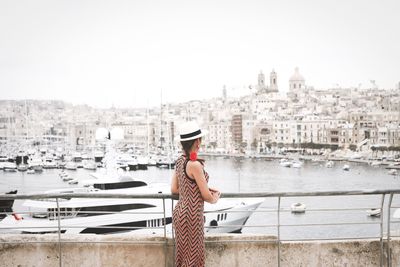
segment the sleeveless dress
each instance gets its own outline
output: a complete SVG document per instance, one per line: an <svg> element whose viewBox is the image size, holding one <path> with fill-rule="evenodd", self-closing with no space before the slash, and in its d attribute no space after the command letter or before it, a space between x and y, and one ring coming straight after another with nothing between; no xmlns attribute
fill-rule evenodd
<svg viewBox="0 0 400 267"><path fill-rule="evenodd" d="M180 156L177 161L175 171L178 179L179 195L179 200L174 209L173 214L173 223L175 230L175 245L176 249L175 256L175 266L180 267L201 267L205 265L204 223L204 201L201 195L200 190L195 181L187 176L185 169L188 161L185 156ZM204 170L205 177L208 183L209 176Z"/></svg>

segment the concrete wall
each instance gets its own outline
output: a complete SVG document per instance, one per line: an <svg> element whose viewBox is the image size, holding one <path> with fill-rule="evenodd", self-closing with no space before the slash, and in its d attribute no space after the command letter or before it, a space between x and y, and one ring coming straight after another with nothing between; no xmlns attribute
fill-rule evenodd
<svg viewBox="0 0 400 267"><path fill-rule="evenodd" d="M171 239L165 240L158 236L139 236L126 234L105 236L89 235L63 235L62 238L65 243L62 244L62 258L63 266L152 266L173 266L173 243ZM338 242L293 242L281 244L281 266L380 266L380 246L378 241L358 240L351 240ZM260 235L245 235L220 235L207 237L206 250L206 266L277 266L277 245L272 237ZM57 243L57 235L0 235L0 262L0 266L16 266L20 267L33 266L38 267L59 266L59 249ZM400 240L396 239L391 242L393 266L400 266ZM6 244L1 242L12 242L12 244ZM97 243L101 241L109 243Z"/></svg>

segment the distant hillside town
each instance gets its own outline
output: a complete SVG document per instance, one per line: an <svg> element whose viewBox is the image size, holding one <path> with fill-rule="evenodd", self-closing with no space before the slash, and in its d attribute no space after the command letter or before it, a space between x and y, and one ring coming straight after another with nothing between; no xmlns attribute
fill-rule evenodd
<svg viewBox="0 0 400 267"><path fill-rule="evenodd" d="M240 97L231 97L229 89L225 86L221 89L221 97L205 100L197 100L176 104L166 103L150 109L133 107L128 109L116 108L101 109L83 105L74 105L61 101L39 100L0 100L0 140L2 148L13 146L20 148L25 146L30 148L43 146L60 147L70 150L82 150L96 146L96 130L100 128L122 128L124 136L123 143L139 151L146 152L158 150L175 150L180 147L174 140L178 133L178 127L183 121L196 120L210 133L205 137L204 151L211 153L244 154L266 154L277 149L297 150L302 149L318 149L364 151L377 151L381 150L400 151L400 82L395 89L380 89L373 80L368 88L355 87L351 88L342 88L338 85L328 89L316 89L308 84L297 67L289 81L281 86L289 89L283 93L278 82L278 74L272 69L267 82L265 73L260 72L248 90L248 94Z"/></svg>

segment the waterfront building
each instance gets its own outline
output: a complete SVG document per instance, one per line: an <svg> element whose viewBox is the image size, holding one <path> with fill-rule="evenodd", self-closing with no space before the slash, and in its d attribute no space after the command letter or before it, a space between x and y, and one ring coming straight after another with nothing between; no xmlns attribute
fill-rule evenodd
<svg viewBox="0 0 400 267"><path fill-rule="evenodd" d="M241 114L236 114L232 116L231 124L232 138L233 145L235 150L237 151L241 151L243 147L241 146L243 146L242 141L243 143L243 126L242 122L243 122Z"/></svg>
<svg viewBox="0 0 400 267"><path fill-rule="evenodd" d="M232 139L231 122L228 120L223 120L219 121L214 121L209 124L207 128L209 132L205 137L207 140L207 149L209 149L213 152L218 152L225 153L232 152Z"/></svg>

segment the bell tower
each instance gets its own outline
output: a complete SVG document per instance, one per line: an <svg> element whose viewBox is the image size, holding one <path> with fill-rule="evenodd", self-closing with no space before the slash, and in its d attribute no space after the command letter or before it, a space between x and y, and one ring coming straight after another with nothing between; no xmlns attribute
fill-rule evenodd
<svg viewBox="0 0 400 267"><path fill-rule="evenodd" d="M277 74L274 70L274 68L270 74L270 84L269 91L272 92L278 92L277 78Z"/></svg>

